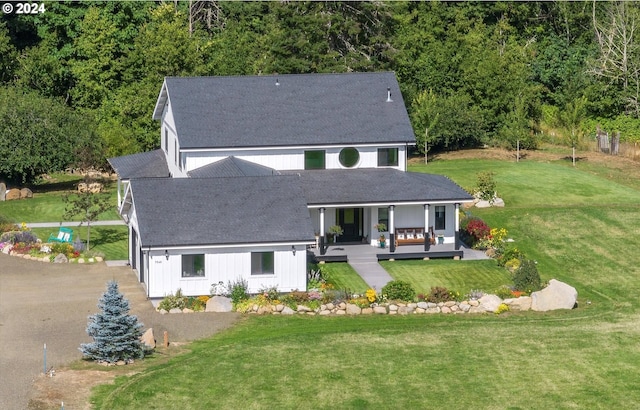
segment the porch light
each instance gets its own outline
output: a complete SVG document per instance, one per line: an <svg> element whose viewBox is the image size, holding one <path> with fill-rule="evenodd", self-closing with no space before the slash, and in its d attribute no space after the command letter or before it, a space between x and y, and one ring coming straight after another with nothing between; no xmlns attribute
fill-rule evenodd
<svg viewBox="0 0 640 410"><path fill-rule="evenodd" d="M294 257L296 254L296 249L294 245L292 245L292 251Z"/></svg>
<svg viewBox="0 0 640 410"><path fill-rule="evenodd" d="M165 256L166 260L169 260L169 254L168 250L165 250Z"/></svg>

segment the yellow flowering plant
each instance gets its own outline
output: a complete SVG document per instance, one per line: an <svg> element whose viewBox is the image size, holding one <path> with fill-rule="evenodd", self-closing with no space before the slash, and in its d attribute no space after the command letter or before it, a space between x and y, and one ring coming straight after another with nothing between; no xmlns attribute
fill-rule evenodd
<svg viewBox="0 0 640 410"><path fill-rule="evenodd" d="M370 288L365 293L365 295L367 299L370 303L374 303L377 299L377 295L375 290Z"/></svg>

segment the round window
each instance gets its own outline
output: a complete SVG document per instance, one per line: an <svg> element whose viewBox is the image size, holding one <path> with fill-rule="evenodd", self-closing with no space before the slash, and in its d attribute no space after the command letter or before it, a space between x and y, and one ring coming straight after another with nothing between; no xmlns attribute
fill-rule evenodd
<svg viewBox="0 0 640 410"><path fill-rule="evenodd" d="M359 153L357 149L351 147L342 149L339 155L339 160L341 165L348 168L354 167L358 163L359 159Z"/></svg>

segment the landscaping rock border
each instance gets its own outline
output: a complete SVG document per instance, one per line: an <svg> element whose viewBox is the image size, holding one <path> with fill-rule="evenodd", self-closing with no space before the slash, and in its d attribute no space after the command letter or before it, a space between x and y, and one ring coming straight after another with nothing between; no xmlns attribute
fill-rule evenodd
<svg viewBox="0 0 640 410"><path fill-rule="evenodd" d="M272 314L291 315L298 314L326 316L331 315L385 315L434 314L501 313L505 311L519 312L524 311L545 311L563 309L574 309L577 305L577 291L569 285L555 279L551 279L547 288L534 292L529 296L502 299L496 295L487 294L476 300L451 301L436 303L426 302L404 303L396 302L376 304L363 308L355 304L344 302L323 304L315 310L304 305L299 305L294 309L284 304L270 305L264 305L254 304L249 307L247 314ZM215 296L208 301L206 311L231 312L231 299L221 296ZM190 309L181 309L175 308L168 311L161 309L157 311L162 314L185 313L195 312Z"/></svg>

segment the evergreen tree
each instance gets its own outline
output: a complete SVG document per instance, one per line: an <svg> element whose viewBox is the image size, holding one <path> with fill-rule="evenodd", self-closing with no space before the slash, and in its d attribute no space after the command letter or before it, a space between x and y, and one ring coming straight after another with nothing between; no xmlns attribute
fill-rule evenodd
<svg viewBox="0 0 640 410"><path fill-rule="evenodd" d="M110 281L107 285L107 290L99 301L98 306L102 312L89 317L89 321L86 331L93 338L95 342L82 344L80 349L85 357L93 360L114 363L121 360L130 360L143 357L145 352L143 344L140 340L143 324L138 321L137 317L129 314L129 301L118 291L118 285L116 281Z"/></svg>

